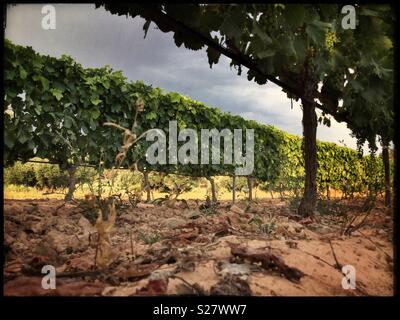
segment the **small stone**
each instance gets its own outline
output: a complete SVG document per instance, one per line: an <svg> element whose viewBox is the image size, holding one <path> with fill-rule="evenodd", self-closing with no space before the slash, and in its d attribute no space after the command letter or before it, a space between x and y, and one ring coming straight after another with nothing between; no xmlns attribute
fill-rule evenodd
<svg viewBox="0 0 400 320"><path fill-rule="evenodd" d="M246 276L250 275L251 272L249 266L245 264L227 263L222 266L221 275L224 276L229 274L232 275L242 276Z"/></svg>
<svg viewBox="0 0 400 320"><path fill-rule="evenodd" d="M198 211L191 211L186 215L188 219L196 219L200 217L201 213Z"/></svg>
<svg viewBox="0 0 400 320"><path fill-rule="evenodd" d="M155 207L154 204L140 203L139 204L138 202L137 207L143 209L153 208Z"/></svg>
<svg viewBox="0 0 400 320"><path fill-rule="evenodd" d="M322 225L317 225L313 224L308 226L309 229L320 234L325 235L332 232L332 229L326 226Z"/></svg>
<svg viewBox="0 0 400 320"><path fill-rule="evenodd" d="M32 203L31 205L24 208L25 209L25 213L26 212L29 214L31 214L38 211L38 204Z"/></svg>
<svg viewBox="0 0 400 320"><path fill-rule="evenodd" d="M78 226L81 227L85 235L86 234L96 232L96 230L94 226L89 222L89 220L82 216L81 216L78 222Z"/></svg>
<svg viewBox="0 0 400 320"><path fill-rule="evenodd" d="M295 241L288 240L287 242L286 240L286 245L288 245L288 247L294 249L298 247L298 243Z"/></svg>
<svg viewBox="0 0 400 320"><path fill-rule="evenodd" d="M245 213L244 210L235 205L232 205L230 209L230 211L231 211L238 214L243 214Z"/></svg>
<svg viewBox="0 0 400 320"><path fill-rule="evenodd" d="M170 278L173 274L174 273L170 270L156 270L152 272L149 277L149 280L164 280L168 282L169 276Z"/></svg>
<svg viewBox="0 0 400 320"><path fill-rule="evenodd" d="M360 251L359 250L355 250L353 251L357 256L361 256L362 255Z"/></svg>
<svg viewBox="0 0 400 320"><path fill-rule="evenodd" d="M287 231L291 234L295 234L296 232L295 228L291 225L289 225L291 224L287 225Z"/></svg>
<svg viewBox="0 0 400 320"><path fill-rule="evenodd" d="M262 208L259 208L250 206L247 210L247 212L256 214L261 213L263 212Z"/></svg>
<svg viewBox="0 0 400 320"><path fill-rule="evenodd" d="M371 244L367 244L366 246L365 244L365 248L371 251L375 251L376 250L376 246L375 246Z"/></svg>
<svg viewBox="0 0 400 320"><path fill-rule="evenodd" d="M29 222L28 225L25 229L26 231L30 231L36 234L43 234L46 228L46 227L43 221L39 218L35 217L35 219L31 219L33 220Z"/></svg>
<svg viewBox="0 0 400 320"><path fill-rule="evenodd" d="M15 240L14 238L7 234L4 234L4 244L9 245L11 245Z"/></svg>
<svg viewBox="0 0 400 320"><path fill-rule="evenodd" d="M178 228L187 224L186 220L180 218L176 218L175 217L167 219L166 219L164 223L165 226L172 229Z"/></svg>
<svg viewBox="0 0 400 320"><path fill-rule="evenodd" d="M243 296L250 296L253 294L249 285L246 281L235 275L227 275L217 283L210 288L210 295L221 295L228 296L226 295Z"/></svg>
<svg viewBox="0 0 400 320"><path fill-rule="evenodd" d="M74 235L70 236L56 230L52 230L47 233L47 234L45 239L58 251L56 252L61 252L65 250L69 247L71 247L75 250L80 250L84 245L83 238L80 238L76 235Z"/></svg>
<svg viewBox="0 0 400 320"><path fill-rule="evenodd" d="M76 257L78 258L73 258L66 261L65 264L65 270L63 271L86 271L90 269L92 265L92 261L88 258L82 257Z"/></svg>
<svg viewBox="0 0 400 320"><path fill-rule="evenodd" d="M59 255L54 246L50 243L43 240L35 247L34 252L36 255L45 257L47 258L49 263L53 265L58 265L59 261Z"/></svg>

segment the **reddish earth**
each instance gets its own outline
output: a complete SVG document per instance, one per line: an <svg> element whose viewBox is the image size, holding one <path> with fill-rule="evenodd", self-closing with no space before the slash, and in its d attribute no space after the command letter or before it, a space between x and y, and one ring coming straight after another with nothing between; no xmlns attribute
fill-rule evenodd
<svg viewBox="0 0 400 320"><path fill-rule="evenodd" d="M4 294L10 296L55 295L68 296L95 295L114 296L190 294L195 295L221 294L228 295L291 296L388 296L393 295L393 274L392 211L386 209L379 203L366 218L363 226L348 235L343 235L345 221L359 212L360 217L354 220L353 225L357 225L366 215L361 212L362 200L353 200L343 216L317 214L314 221L300 218L283 202L276 199L261 201L254 204L245 212L245 204L240 202L231 208L228 202L220 204L214 214L200 211L196 201L188 201L189 208L185 209L178 205L158 206L139 204L139 208L117 207L117 218L109 234L109 254L104 265L100 268L101 247L97 243L97 229L86 217L90 218L78 203L69 203L63 206L61 200L4 200L4 251L6 259L4 269ZM42 289L41 266L50 264L56 267L56 289ZM337 265L353 265L356 271L356 289L342 289L343 275Z"/></svg>

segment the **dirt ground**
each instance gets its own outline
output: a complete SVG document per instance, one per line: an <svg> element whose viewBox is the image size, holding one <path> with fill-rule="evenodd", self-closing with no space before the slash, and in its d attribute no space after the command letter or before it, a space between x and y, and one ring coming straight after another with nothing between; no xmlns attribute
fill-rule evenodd
<svg viewBox="0 0 400 320"><path fill-rule="evenodd" d="M384 208L380 202L367 216L361 209L363 200L352 200L343 215L324 215L317 213L314 220L301 218L284 202L277 199L261 200L249 207L242 201L233 206L227 201L212 210L204 210L198 201L190 201L159 206L143 204L133 207L123 204L116 208L117 217L114 225L110 225L107 236L108 256L103 262L105 254L97 239L99 228L78 202L64 204L63 200L4 200L4 295L11 296L58 295L73 296L197 295L311 296L393 296L393 274L392 211ZM42 289L43 265L53 265L56 269L56 289ZM345 290L342 286L343 275L341 269L345 264L354 266L356 273L356 288Z"/></svg>

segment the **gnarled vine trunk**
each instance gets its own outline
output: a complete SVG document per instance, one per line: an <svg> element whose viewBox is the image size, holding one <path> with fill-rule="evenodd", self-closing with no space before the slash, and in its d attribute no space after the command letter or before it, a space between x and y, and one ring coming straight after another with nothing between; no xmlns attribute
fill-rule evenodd
<svg viewBox="0 0 400 320"><path fill-rule="evenodd" d="M75 190L76 184L76 166L72 165L70 167L69 165L67 169L69 176L69 182L68 191L65 197L65 201L71 201L73 198L73 194Z"/></svg>
<svg viewBox="0 0 400 320"><path fill-rule="evenodd" d="M330 192L330 188L328 184L326 187L326 192L327 200L330 200L331 199Z"/></svg>
<svg viewBox="0 0 400 320"><path fill-rule="evenodd" d="M148 177L148 173L149 172L145 171L143 173L144 182L143 180L143 187L146 192L146 202L150 202L151 200L151 190Z"/></svg>
<svg viewBox="0 0 400 320"><path fill-rule="evenodd" d="M248 199L251 203L253 200L253 181L252 177L247 177L247 181L249 193Z"/></svg>
<svg viewBox="0 0 400 320"><path fill-rule="evenodd" d="M232 202L234 205L236 198L236 177L235 173L232 177Z"/></svg>
<svg viewBox="0 0 400 320"><path fill-rule="evenodd" d="M303 149L305 168L305 186L302 200L298 209L298 213L303 216L313 216L317 199L317 186L316 182L317 166L317 146L316 142L317 120L315 109L315 104L302 100L303 108Z"/></svg>
<svg viewBox="0 0 400 320"><path fill-rule="evenodd" d="M218 202L217 201L216 188L214 179L211 177L207 177L207 178L209 181L211 185L211 189L212 201L214 203Z"/></svg>
<svg viewBox="0 0 400 320"><path fill-rule="evenodd" d="M310 57L305 60L302 83L303 87L302 89L303 95L301 99L303 110L303 116L302 120L303 130L303 141L302 145L305 169L305 179L304 194L298 209L299 214L306 217L312 217L314 214L317 198L317 186L316 182L317 166L317 145L316 141L317 125L316 105L314 101L314 90L316 89L318 81L314 72L312 63Z"/></svg>
<svg viewBox="0 0 400 320"><path fill-rule="evenodd" d="M386 144L382 144L382 156L384 167L385 190L385 206L390 208L391 204L391 197L390 176L390 171L389 154L388 145Z"/></svg>

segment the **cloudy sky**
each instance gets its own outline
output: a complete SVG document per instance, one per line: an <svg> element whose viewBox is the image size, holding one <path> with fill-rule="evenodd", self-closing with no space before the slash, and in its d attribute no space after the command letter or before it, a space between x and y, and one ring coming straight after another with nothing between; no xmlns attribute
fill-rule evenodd
<svg viewBox="0 0 400 320"><path fill-rule="evenodd" d="M22 4L8 7L5 36L16 44L31 46L40 53L58 57L66 53L86 67L99 67L108 65L117 70L121 70L129 80L140 80L166 91L175 91L214 107L240 115L247 119L251 119L267 124L271 124L290 133L300 135L302 134L300 105L295 103L292 111L290 101L278 86L269 83L261 86L247 80L245 71L240 77L229 66L229 59L221 56L220 62L210 70L205 50L194 51L176 47L171 33L163 33L152 24L145 40L142 27L145 20L138 18L134 19L113 15L101 8L97 9L92 4L65 4L55 5L56 13L56 30L42 30L42 5L34 4ZM330 128L320 125L317 132L318 139L338 143L342 140L349 147L356 148L356 140L350 136L350 132L344 123L338 123L333 120Z"/></svg>

